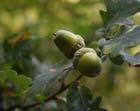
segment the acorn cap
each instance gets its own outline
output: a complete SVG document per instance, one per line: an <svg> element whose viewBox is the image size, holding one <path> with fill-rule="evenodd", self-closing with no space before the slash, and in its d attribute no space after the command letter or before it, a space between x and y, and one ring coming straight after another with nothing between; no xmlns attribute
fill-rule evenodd
<svg viewBox="0 0 140 111"><path fill-rule="evenodd" d="M94 77L98 75L101 71L101 61L99 57L97 55L94 49L88 48L82 48L80 49L74 54L73 63L74 68L76 69L83 74L89 77Z"/></svg>
<svg viewBox="0 0 140 111"><path fill-rule="evenodd" d="M80 35L76 35L73 33L68 31L62 30L57 31L54 35L54 41L56 45L64 54L67 58L71 59L73 56L76 50L77 50L85 46L84 40Z"/></svg>

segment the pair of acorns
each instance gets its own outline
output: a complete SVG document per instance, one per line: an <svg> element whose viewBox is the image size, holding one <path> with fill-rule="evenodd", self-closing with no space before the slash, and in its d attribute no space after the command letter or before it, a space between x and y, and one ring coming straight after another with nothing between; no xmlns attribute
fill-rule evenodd
<svg viewBox="0 0 140 111"><path fill-rule="evenodd" d="M100 74L101 70L101 61L94 49L90 48L86 48L85 45L84 39L79 35L77 35L71 32L63 30L60 30L55 33L54 34L54 39L53 37L54 42L59 49L59 50L63 52L65 56L69 59L73 59L73 67L77 70L82 74L89 77L95 77Z"/></svg>

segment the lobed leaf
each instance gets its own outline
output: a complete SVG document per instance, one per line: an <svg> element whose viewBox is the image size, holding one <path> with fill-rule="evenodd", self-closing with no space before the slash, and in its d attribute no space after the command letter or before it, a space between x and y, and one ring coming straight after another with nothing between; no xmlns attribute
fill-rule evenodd
<svg viewBox="0 0 140 111"><path fill-rule="evenodd" d="M11 81L16 87L17 85L18 90L20 90L22 92L28 89L28 88L31 84L32 82L31 78L27 77L24 75L17 75L17 73L15 71L11 70L7 70L3 71L0 71L0 83L1 85L8 81Z"/></svg>
<svg viewBox="0 0 140 111"><path fill-rule="evenodd" d="M112 19L109 24L111 24L115 22L123 23L127 23L129 24L132 22L126 19L126 18L140 11L140 1L138 0L105 0L105 2L107 9L108 14L112 17Z"/></svg>
<svg viewBox="0 0 140 111"><path fill-rule="evenodd" d="M125 14L132 13L134 13L138 11L139 9L140 11L140 1L138 0L105 0L106 8L107 6L107 11L112 15L116 15L118 13L123 12L124 13L125 11Z"/></svg>
<svg viewBox="0 0 140 111"><path fill-rule="evenodd" d="M99 110L104 111L100 109L102 108L99 108L100 103L101 101L101 97L97 97L96 99L93 99L93 96L91 92L87 87L83 86L82 85L79 89L76 85L72 85L70 89L68 90L67 97L67 111L101 111Z"/></svg>
<svg viewBox="0 0 140 111"><path fill-rule="evenodd" d="M49 97L54 94L59 90L61 89L62 85L62 81L67 75L69 71L69 67L67 70L65 70L61 68L51 67L47 66L49 67L46 66L44 71L44 68L43 71L39 71L42 73L38 75L37 75L34 80L32 85L28 91L27 93L30 97L30 95L35 95L39 94L44 95L47 97L45 98Z"/></svg>
<svg viewBox="0 0 140 111"><path fill-rule="evenodd" d="M140 64L140 61L139 54L137 54L131 55L124 50L128 49L127 50L132 47L134 47L140 44L140 39L139 34L140 36L140 26L135 26L137 27L134 27L130 29L119 37L117 37L113 39L105 41L101 40L98 42L100 47L101 45L103 48L103 50L102 50L105 55L111 55L111 57L115 57L119 55L121 55L130 65L137 66ZM137 53L139 53L140 51L139 49L137 49ZM99 42L102 41L104 42Z"/></svg>

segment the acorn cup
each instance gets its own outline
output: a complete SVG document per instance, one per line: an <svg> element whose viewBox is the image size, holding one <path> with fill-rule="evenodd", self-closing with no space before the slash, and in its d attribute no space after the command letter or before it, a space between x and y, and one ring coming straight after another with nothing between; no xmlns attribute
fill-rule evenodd
<svg viewBox="0 0 140 111"><path fill-rule="evenodd" d="M83 48L79 49L79 50L75 52L73 59L73 64L74 68L80 72L82 74L89 77L95 77L100 74L101 70L101 64L102 64L100 59L96 53L94 49L90 48Z"/></svg>
<svg viewBox="0 0 140 111"><path fill-rule="evenodd" d="M63 52L65 56L69 59L73 59L72 58L75 52L79 49L83 47L85 47L85 43L83 38L79 35L77 35L71 32L64 30L61 30L57 31L55 34L54 32L54 37L53 39L55 44L59 49L59 50Z"/></svg>

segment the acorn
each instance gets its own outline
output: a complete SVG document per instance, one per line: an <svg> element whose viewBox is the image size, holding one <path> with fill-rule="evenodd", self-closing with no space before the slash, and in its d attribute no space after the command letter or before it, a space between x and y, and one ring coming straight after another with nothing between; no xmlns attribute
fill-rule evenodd
<svg viewBox="0 0 140 111"><path fill-rule="evenodd" d="M54 34L54 39L53 37L54 42L59 49L59 50L63 52L65 56L69 59L73 59L72 58L75 52L79 49L83 47L85 47L85 43L83 38L79 35L77 35L71 32L64 30L60 30L55 33Z"/></svg>
<svg viewBox="0 0 140 111"><path fill-rule="evenodd" d="M89 77L95 77L100 74L101 70L101 64L102 64L100 59L94 49L90 48L83 48L79 49L79 50L75 52L73 59L73 65L76 70L77 70L82 74Z"/></svg>

